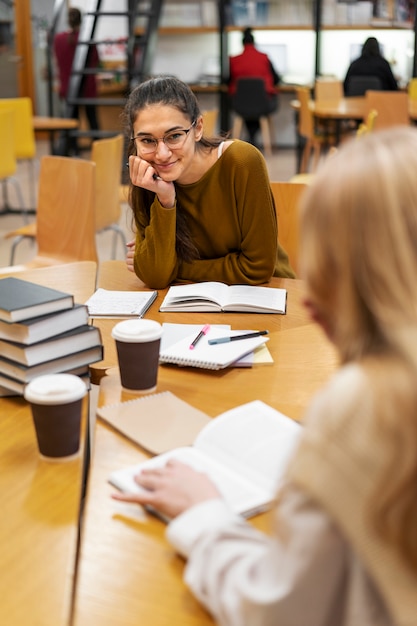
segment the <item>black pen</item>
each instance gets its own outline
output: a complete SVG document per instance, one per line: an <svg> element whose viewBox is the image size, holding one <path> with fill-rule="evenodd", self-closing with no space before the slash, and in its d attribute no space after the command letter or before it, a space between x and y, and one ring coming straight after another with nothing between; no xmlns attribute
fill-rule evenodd
<svg viewBox="0 0 417 626"><path fill-rule="evenodd" d="M204 335L206 335L210 328L210 324L206 324L198 334L192 342L189 347L190 351L194 349L196 345Z"/></svg>
<svg viewBox="0 0 417 626"><path fill-rule="evenodd" d="M212 339L208 341L208 344L212 345L234 341L246 339L253 338L264 335L269 334L269 330L265 330L261 331L258 331L241 335L237 335Z"/></svg>

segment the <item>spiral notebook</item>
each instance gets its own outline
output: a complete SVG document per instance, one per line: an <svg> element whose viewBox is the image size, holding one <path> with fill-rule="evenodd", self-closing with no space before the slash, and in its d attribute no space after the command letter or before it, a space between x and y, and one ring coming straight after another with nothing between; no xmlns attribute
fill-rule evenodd
<svg viewBox="0 0 417 626"><path fill-rule="evenodd" d="M263 336L231 342L212 345L208 345L208 340L219 337L237 335L241 335L247 331L238 330L234 330L226 332L220 329L211 328L209 332L198 343L193 350L190 350L190 345L195 338L195 333L160 351L160 363L174 364L182 366L186 366L217 370L225 368L231 365L243 357L268 341L268 337Z"/></svg>

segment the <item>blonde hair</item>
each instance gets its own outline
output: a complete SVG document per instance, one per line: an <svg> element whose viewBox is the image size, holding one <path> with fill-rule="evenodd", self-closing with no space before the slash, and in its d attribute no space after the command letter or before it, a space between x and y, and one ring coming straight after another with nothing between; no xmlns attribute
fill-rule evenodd
<svg viewBox="0 0 417 626"><path fill-rule="evenodd" d="M328 323L331 338L339 352L342 363L359 360L368 371L376 418L389 444L389 454L371 504L371 518L380 536L396 548L405 562L417 570L417 239L417 128L398 127L372 134L346 144L319 169L313 185L303 195L301 229L301 276L305 279L309 296L320 317Z"/></svg>

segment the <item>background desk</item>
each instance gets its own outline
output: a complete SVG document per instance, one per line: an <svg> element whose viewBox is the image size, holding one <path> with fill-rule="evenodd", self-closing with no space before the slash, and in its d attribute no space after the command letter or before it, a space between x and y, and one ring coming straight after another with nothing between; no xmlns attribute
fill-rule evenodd
<svg viewBox="0 0 417 626"><path fill-rule="evenodd" d="M139 624L157 626L202 626L214 623L186 588L182 580L183 562L165 541L165 524L144 513L140 507L116 502L110 498L113 488L107 484L108 473L123 466L139 462L146 454L98 420L97 422L82 535L81 553L75 599L74 626L133 626ZM158 310L164 289L145 317L161 321L192 323L230 323L234 329L265 328L270 330L269 349L274 359L274 364L245 369L230 369L219 371L160 366L157 391L170 390L179 397L212 416L234 406L259 398L296 419L301 417L311 396L323 383L335 367L336 359L333 349L318 328L310 323L301 305L302 283L296 280L273 279L269 285L288 288L288 315L173 313L160 314ZM98 284L109 289L138 288L138 278L127 272L124 262L109 261L102 269ZM102 378L99 404L135 397L120 390L116 367ZM109 330L116 320L103 320L97 324L102 328L107 367L116 363ZM255 518L254 523L261 528L268 528L268 514Z"/></svg>
<svg viewBox="0 0 417 626"><path fill-rule="evenodd" d="M77 129L79 125L78 120L70 118L49 117L43 116L33 116L33 128L36 133L45 132L48 134L50 143L50 153L55 155L55 145L54 141L56 133L62 131L66 133L71 130Z"/></svg>

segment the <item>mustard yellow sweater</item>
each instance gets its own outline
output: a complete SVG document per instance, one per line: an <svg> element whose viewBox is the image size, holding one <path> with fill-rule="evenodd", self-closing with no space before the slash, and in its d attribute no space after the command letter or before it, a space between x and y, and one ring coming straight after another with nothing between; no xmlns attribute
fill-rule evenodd
<svg viewBox="0 0 417 626"><path fill-rule="evenodd" d="M143 214L135 216L137 231L134 265L136 274L148 287L163 288L176 281L198 282L205 281L218 281L230 284L259 284L267 282L273 275L294 278L286 253L278 244L277 220L265 162L260 152L250 144L237 140L227 148L216 162L198 182L188 185L176 184L176 206L170 209L163 208L154 194L142 194L142 198L151 197L150 220ZM177 206L181 206L186 215L191 236L199 254L199 258L191 262L185 262L179 259L175 251L176 211Z"/></svg>

